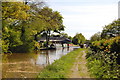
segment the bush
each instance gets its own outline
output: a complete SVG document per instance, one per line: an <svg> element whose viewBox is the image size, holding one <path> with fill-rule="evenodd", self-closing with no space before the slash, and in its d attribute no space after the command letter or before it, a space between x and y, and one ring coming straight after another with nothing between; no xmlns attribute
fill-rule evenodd
<svg viewBox="0 0 120 80"><path fill-rule="evenodd" d="M116 38L112 38L108 40L103 39L105 40L96 41L92 43L90 51L89 50L86 56L88 62L87 65L89 69L89 70L93 76L94 75L97 78L120 78L120 37L114 37Z"/></svg>
<svg viewBox="0 0 120 80"><path fill-rule="evenodd" d="M93 42L91 46L91 49L96 52L103 51L106 53L112 53L117 52L115 53L120 53L120 37L114 37L116 38L112 38L109 40L105 40L105 39L98 41Z"/></svg>

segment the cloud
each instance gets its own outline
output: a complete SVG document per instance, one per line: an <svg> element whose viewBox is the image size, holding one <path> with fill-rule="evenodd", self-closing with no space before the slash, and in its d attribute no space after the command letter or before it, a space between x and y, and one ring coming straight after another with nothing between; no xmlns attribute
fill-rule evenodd
<svg viewBox="0 0 120 80"><path fill-rule="evenodd" d="M51 6L53 9L58 11L61 12L61 13L64 18L64 25L66 26L65 33L66 31L69 35L74 36L77 32L82 33L84 34L87 39L88 39L95 33L102 30L102 27L110 23L114 20L117 19L118 15L117 17L118 13L118 5L116 4L108 4L106 5L102 4L96 5L98 4L90 5L92 4L86 5L74 5L74 7L71 3L71 5L64 5L60 4L62 5L54 6L55 5Z"/></svg>
<svg viewBox="0 0 120 80"><path fill-rule="evenodd" d="M112 3L110 2L114 3L116 1L114 0L46 0L49 2L80 2L91 3L95 2L96 3ZM119 0L116 0L117 3Z"/></svg>

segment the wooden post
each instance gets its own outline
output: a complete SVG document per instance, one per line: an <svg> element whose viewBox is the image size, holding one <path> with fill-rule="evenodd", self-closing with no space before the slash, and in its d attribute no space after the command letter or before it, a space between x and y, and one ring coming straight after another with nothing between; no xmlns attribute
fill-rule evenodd
<svg viewBox="0 0 120 80"><path fill-rule="evenodd" d="M64 48L64 44L62 43L61 43L63 48Z"/></svg>

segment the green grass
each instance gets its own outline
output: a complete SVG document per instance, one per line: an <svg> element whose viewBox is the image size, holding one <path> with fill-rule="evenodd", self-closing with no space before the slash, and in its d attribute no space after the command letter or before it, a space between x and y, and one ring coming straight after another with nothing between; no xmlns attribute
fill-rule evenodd
<svg viewBox="0 0 120 80"><path fill-rule="evenodd" d="M85 49L76 49L76 50L71 52L66 55L62 56L61 58L57 60L53 63L52 64L47 66L38 76L38 78L68 78L66 77L67 75L70 71L71 67L72 67L74 62L75 62L75 58L81 53L79 52Z"/></svg>

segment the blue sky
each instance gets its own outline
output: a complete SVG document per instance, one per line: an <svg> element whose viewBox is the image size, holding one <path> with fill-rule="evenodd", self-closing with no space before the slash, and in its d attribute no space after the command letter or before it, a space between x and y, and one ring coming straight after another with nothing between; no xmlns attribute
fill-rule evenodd
<svg viewBox="0 0 120 80"><path fill-rule="evenodd" d="M66 27L64 32L68 33L68 35L73 36L77 33L81 33L87 38L85 39L89 39L93 34L97 32L102 31L103 27L108 24L117 19L118 17L118 1L120 0L47 0L47 5L54 10L60 12L62 15L64 19L63 18L63 23L65 26Z"/></svg>

